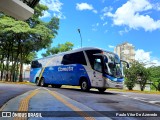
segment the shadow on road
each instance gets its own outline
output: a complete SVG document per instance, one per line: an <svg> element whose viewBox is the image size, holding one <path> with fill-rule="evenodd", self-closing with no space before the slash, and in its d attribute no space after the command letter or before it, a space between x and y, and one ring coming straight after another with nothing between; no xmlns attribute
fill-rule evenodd
<svg viewBox="0 0 160 120"><path fill-rule="evenodd" d="M100 94L105 95L116 95L120 93L117 93L107 92L107 90L103 93L98 92L100 91L91 90L93 89L89 90L91 91L85 92L80 89L74 88L55 88L56 89L58 90L59 89L71 91L77 91L81 93L87 93L94 94L98 94L102 95ZM53 89L54 89L54 88L53 88Z"/></svg>

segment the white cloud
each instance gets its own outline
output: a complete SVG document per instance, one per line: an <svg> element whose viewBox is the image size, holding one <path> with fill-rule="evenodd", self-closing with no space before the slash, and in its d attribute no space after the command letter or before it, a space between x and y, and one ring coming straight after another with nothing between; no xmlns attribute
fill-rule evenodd
<svg viewBox="0 0 160 120"><path fill-rule="evenodd" d="M94 9L92 5L87 3L77 3L76 5L76 9L81 11L86 10L90 10L94 13L98 13L98 11Z"/></svg>
<svg viewBox="0 0 160 120"><path fill-rule="evenodd" d="M108 47L113 49L114 48L116 47L112 45L108 45Z"/></svg>
<svg viewBox="0 0 160 120"><path fill-rule="evenodd" d="M81 11L84 10L93 10L93 6L89 4L85 3L77 3L76 5L76 9Z"/></svg>
<svg viewBox="0 0 160 120"><path fill-rule="evenodd" d="M92 27L92 31L97 31L98 29L99 23L95 23L97 24L93 24Z"/></svg>
<svg viewBox="0 0 160 120"><path fill-rule="evenodd" d="M152 60L153 65L158 66L160 66L160 61L156 60Z"/></svg>
<svg viewBox="0 0 160 120"><path fill-rule="evenodd" d="M104 7L102 10L102 11L104 14L100 16L101 20L104 20L108 13L109 13L114 9L110 6L108 7Z"/></svg>
<svg viewBox="0 0 160 120"><path fill-rule="evenodd" d="M155 3L157 4L153 4L153 8L158 11L160 11L160 3Z"/></svg>
<svg viewBox="0 0 160 120"><path fill-rule="evenodd" d="M49 9L49 10L57 12L61 12L60 11L62 8L63 3L62 3L58 0L41 0L40 3L46 5Z"/></svg>
<svg viewBox="0 0 160 120"><path fill-rule="evenodd" d="M110 6L108 7L104 7L102 11L103 12L111 12L113 9L114 8Z"/></svg>
<svg viewBox="0 0 160 120"><path fill-rule="evenodd" d="M97 23L96 26L99 26L99 23Z"/></svg>
<svg viewBox="0 0 160 120"><path fill-rule="evenodd" d="M47 6L47 7L50 9L48 10L53 12L53 16L57 17L61 19L65 19L66 18L61 11L62 9L63 3L60 2L60 0L41 0L40 3ZM48 14L46 17L49 17L52 15L49 16L49 11ZM46 16L41 17L43 18Z"/></svg>
<svg viewBox="0 0 160 120"><path fill-rule="evenodd" d="M151 52L146 52L142 49L138 49L137 51L136 49L135 59L142 62L149 62L150 60L150 56Z"/></svg>
<svg viewBox="0 0 160 120"><path fill-rule="evenodd" d="M146 52L142 49L138 49L137 51L136 49L135 60L136 60L140 62L142 62L146 64L146 67L149 67L153 65L156 66L160 66L160 61L157 59L152 57L151 54L153 52Z"/></svg>
<svg viewBox="0 0 160 120"><path fill-rule="evenodd" d="M39 18L44 18L51 17L51 15L48 11L44 11L43 14L45 14L41 17Z"/></svg>
<svg viewBox="0 0 160 120"><path fill-rule="evenodd" d="M103 26L107 25L108 23L109 22L105 22L104 24L103 22Z"/></svg>
<svg viewBox="0 0 160 120"><path fill-rule="evenodd" d="M93 10L93 11L96 15L98 12L97 10Z"/></svg>
<svg viewBox="0 0 160 120"><path fill-rule="evenodd" d="M92 27L98 27L99 25L99 23L95 23L97 24L92 24Z"/></svg>
<svg viewBox="0 0 160 120"><path fill-rule="evenodd" d="M108 16L113 18L113 24L119 26L127 26L132 29L136 29L137 30L138 28L142 28L146 31L152 31L158 29L160 29L160 20L155 20L148 15L145 15L140 12L142 12L153 9L153 5L147 0L130 0L124 4L120 7L118 8L114 14L110 12L105 12L103 15L103 17Z"/></svg>
<svg viewBox="0 0 160 120"><path fill-rule="evenodd" d="M66 19L66 18L61 11L60 13L56 14L58 13L55 13L52 15L60 19Z"/></svg>
<svg viewBox="0 0 160 120"><path fill-rule="evenodd" d="M130 30L126 28L123 30L119 31L119 33L121 36L125 33L128 33Z"/></svg>

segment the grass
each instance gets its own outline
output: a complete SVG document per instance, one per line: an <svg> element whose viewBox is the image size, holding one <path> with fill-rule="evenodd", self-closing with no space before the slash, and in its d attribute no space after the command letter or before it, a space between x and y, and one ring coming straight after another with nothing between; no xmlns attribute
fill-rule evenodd
<svg viewBox="0 0 160 120"><path fill-rule="evenodd" d="M137 90L133 90L119 89L108 89L108 90L122 92L128 92L137 93L150 94L160 94L160 91L150 90L152 91L143 91Z"/></svg>
<svg viewBox="0 0 160 120"><path fill-rule="evenodd" d="M31 85L35 84L28 81L18 82L5 81L0 81L0 83L13 84L30 84L28 85L33 84Z"/></svg>

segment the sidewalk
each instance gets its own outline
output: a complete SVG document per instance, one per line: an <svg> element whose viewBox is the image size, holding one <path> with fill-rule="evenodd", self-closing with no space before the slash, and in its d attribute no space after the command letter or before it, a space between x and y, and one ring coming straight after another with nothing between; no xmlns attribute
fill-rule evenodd
<svg viewBox="0 0 160 120"><path fill-rule="evenodd" d="M40 87L40 88L25 93L12 99L5 104L1 109L0 111L2 111L1 116L4 116L0 118L2 120L28 120L75 120L107 120L111 118L106 117L90 108L84 105L65 96L54 91L50 91L49 89ZM11 116L12 117L7 117L7 116ZM97 117L92 117L95 116Z"/></svg>

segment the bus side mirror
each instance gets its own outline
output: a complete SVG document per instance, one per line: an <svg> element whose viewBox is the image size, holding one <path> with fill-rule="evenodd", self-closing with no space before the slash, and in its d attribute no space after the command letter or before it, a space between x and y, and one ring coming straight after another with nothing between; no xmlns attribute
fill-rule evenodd
<svg viewBox="0 0 160 120"><path fill-rule="evenodd" d="M127 68L129 68L129 63L123 60L120 61L123 62L127 64Z"/></svg>

